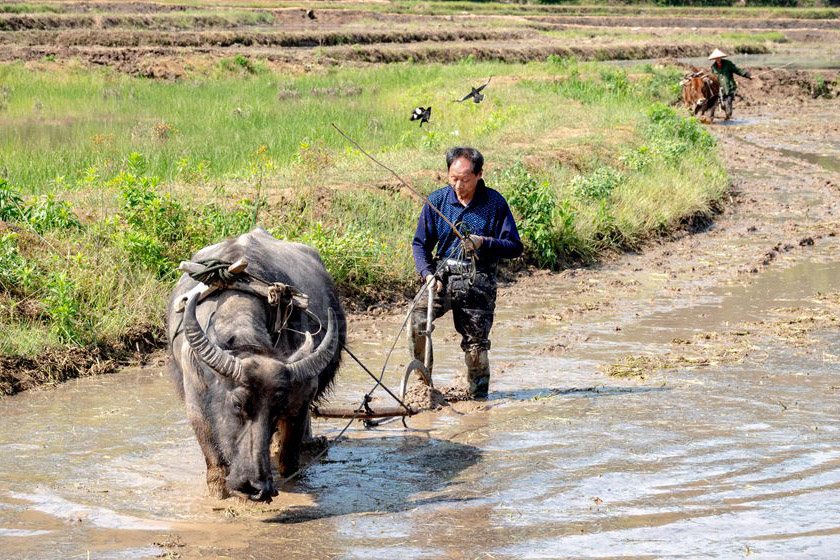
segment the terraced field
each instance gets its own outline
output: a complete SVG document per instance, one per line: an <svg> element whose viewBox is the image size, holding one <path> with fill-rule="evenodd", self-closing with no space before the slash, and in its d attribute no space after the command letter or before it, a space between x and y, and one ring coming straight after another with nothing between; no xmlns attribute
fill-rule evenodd
<svg viewBox="0 0 840 560"><path fill-rule="evenodd" d="M208 3L70 2L32 6L7 2L0 5L0 60L65 60L77 58L91 64L112 66L130 74L158 78L178 78L217 59L241 54L280 67L409 61L452 62L466 58L515 62L545 59L549 54L599 60L699 56L720 45L734 53L764 53L781 45L837 45L837 10L734 10L649 9L625 7L549 6L385 1L369 3L313 3L297 8L285 3L233 2Z"/></svg>

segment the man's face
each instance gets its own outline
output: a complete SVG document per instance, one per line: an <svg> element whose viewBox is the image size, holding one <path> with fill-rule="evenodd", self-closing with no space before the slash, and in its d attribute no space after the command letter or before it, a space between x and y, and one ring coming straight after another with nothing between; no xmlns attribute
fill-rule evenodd
<svg viewBox="0 0 840 560"><path fill-rule="evenodd" d="M720 67L722 64L722 59L720 58L716 58L715 60L714 58L714 62L717 67Z"/></svg>
<svg viewBox="0 0 840 560"><path fill-rule="evenodd" d="M453 161L449 169L449 181L460 200L471 200L475 192L478 182L481 177L481 171L477 174L473 173L472 164L468 158L459 158Z"/></svg>

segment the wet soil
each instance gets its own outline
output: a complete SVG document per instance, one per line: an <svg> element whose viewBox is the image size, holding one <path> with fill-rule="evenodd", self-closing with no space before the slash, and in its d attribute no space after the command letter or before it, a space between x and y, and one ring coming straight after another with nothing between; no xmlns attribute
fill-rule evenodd
<svg viewBox="0 0 840 560"><path fill-rule="evenodd" d="M493 334L491 395L487 401L455 401L407 419L408 430L396 421L368 431L358 424L269 506L206 498L203 460L162 367L154 365L109 376L74 380L54 389L29 392L0 401L0 557L187 558L303 558L410 557L503 558L735 558L829 558L840 549L840 425L836 404L840 381L840 172L840 110L835 99L766 97L758 80L746 84L733 121L710 125L735 182L722 213L710 224L652 242L637 254L617 255L597 267L533 274L501 288ZM403 317L398 313L350 317L350 347L376 370L380 366ZM456 384L463 367L456 334L444 317L435 332L435 386ZM348 362L341 373L331 402L355 403L370 386L368 377ZM398 350L386 372L386 383L395 388L407 363L407 351ZM334 437L343 422L316 421L315 433Z"/></svg>

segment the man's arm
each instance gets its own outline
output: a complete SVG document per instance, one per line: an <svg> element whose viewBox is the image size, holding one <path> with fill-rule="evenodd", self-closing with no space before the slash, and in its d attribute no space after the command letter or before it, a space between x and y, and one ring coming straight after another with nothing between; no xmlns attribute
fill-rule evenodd
<svg viewBox="0 0 840 560"><path fill-rule="evenodd" d="M521 240L512 214L507 204L504 204L501 218L498 222L493 237L485 237L480 248L480 252L489 254L497 257L510 259L519 257L523 252L523 245Z"/></svg>
<svg viewBox="0 0 840 560"><path fill-rule="evenodd" d="M427 276L434 273L434 268L432 262L432 250L438 240L432 212L428 204L424 204L418 222L414 238L412 244L412 250L416 268L421 277L425 280Z"/></svg>
<svg viewBox="0 0 840 560"><path fill-rule="evenodd" d="M733 72L739 75L748 79L752 79L752 77L749 71L742 70L733 63L731 63L731 65Z"/></svg>

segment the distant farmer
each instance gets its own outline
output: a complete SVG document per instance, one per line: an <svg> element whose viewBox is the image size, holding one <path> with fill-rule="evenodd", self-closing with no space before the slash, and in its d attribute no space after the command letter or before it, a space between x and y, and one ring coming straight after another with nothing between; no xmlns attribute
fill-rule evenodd
<svg viewBox="0 0 840 560"><path fill-rule="evenodd" d="M724 110L726 120L730 119L732 114L734 97L737 89L737 83L732 75L737 74L748 79L752 79L751 74L738 68L734 63L726 58L728 55L716 48L708 58L713 61L711 71L718 77L720 84L720 106Z"/></svg>
<svg viewBox="0 0 840 560"><path fill-rule="evenodd" d="M493 323L497 288L496 279L497 266L501 258L516 258L522 254L523 246L508 204L501 194L485 185L482 175L484 157L477 149L470 147L454 147L445 154L450 184L429 194L429 201L457 227L465 242L461 241L448 224L427 204L421 212L413 241L413 254L417 270L427 283L434 275L437 283L433 315L435 319L452 310L455 329L461 336L461 347L464 352L470 395L475 398L487 398L490 376L488 352L490 345L489 335ZM421 333L426 327L426 309L419 305L412 316L411 349L415 358L423 361L426 340Z"/></svg>

